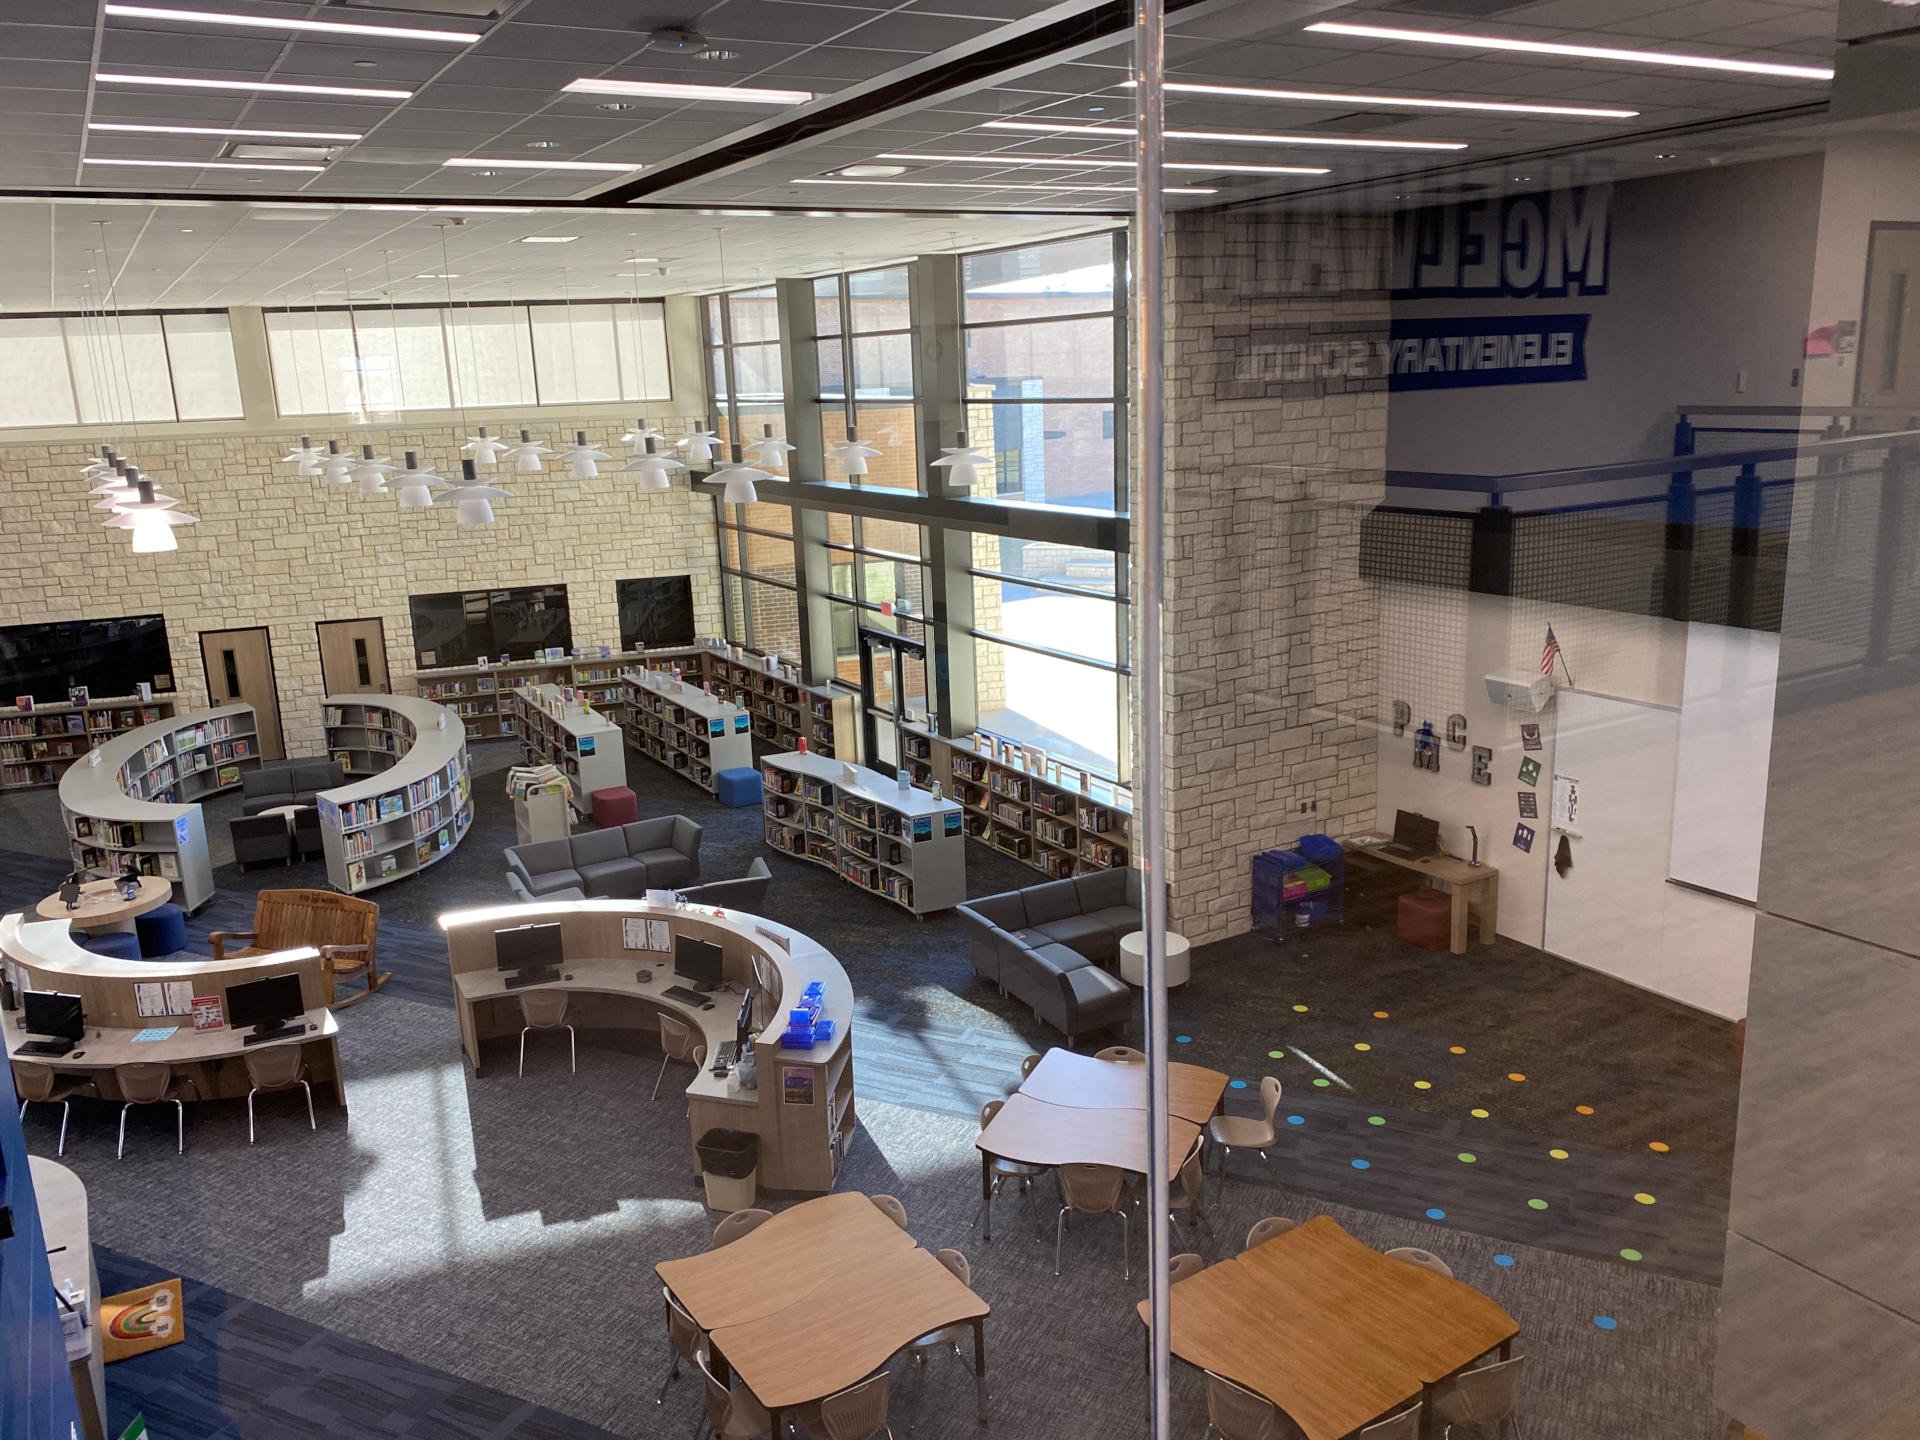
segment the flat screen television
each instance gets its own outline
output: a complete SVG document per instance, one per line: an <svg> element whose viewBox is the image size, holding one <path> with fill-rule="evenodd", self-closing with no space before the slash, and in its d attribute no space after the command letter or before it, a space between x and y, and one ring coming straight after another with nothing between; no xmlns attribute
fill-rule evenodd
<svg viewBox="0 0 1920 1440"><path fill-rule="evenodd" d="M532 659L538 651L552 647L573 648L567 586L553 585L409 596L417 664L422 668L477 665L482 659L496 660L503 654L514 660Z"/></svg>
<svg viewBox="0 0 1920 1440"><path fill-rule="evenodd" d="M274 1030L284 1022L301 1016L305 1009L300 978L296 975L283 975L232 985L226 988L226 1017L229 1025L237 1031L254 1025L264 1030Z"/></svg>
<svg viewBox="0 0 1920 1440"><path fill-rule="evenodd" d="M656 647L690 645L696 637L691 578L685 575L642 579L626 579L615 582L621 650L626 651Z"/></svg>
<svg viewBox="0 0 1920 1440"><path fill-rule="evenodd" d="M30 695L39 703L66 702L71 688L85 685L94 699L134 695L138 683L148 683L157 694L174 692L173 666L164 617L158 613L107 619L54 622L0 627L0 705L10 705L16 695Z"/></svg>

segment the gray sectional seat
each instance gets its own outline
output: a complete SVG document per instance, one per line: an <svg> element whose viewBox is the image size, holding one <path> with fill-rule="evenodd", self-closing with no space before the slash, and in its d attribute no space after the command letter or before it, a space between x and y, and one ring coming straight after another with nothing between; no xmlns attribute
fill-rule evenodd
<svg viewBox="0 0 1920 1440"><path fill-rule="evenodd" d="M977 972L1029 1005L1043 1019L1067 1035L1070 1044L1081 1034L1124 1026L1132 1015L1132 989L1108 970L1116 964L1120 938L1141 926L1140 873L1116 869L971 900L956 908L970 932L972 965Z"/></svg>
<svg viewBox="0 0 1920 1440"><path fill-rule="evenodd" d="M259 769L246 772L242 778L242 814L253 817L267 810L295 804L313 805L319 791L341 786L345 779L341 768L332 758L300 758L265 764Z"/></svg>
<svg viewBox="0 0 1920 1440"><path fill-rule="evenodd" d="M669 816L632 822L621 826L583 832L569 838L519 845L505 849L508 885L519 900L641 897L647 889L667 888L678 889L698 880L701 825L683 816Z"/></svg>

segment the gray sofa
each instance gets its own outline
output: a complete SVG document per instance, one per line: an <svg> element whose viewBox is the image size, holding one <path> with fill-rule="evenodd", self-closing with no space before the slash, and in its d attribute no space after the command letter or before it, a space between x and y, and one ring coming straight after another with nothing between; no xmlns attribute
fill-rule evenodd
<svg viewBox="0 0 1920 1440"><path fill-rule="evenodd" d="M638 898L651 888L680 888L699 879L698 857L702 826L684 816L666 816L581 833L567 838L508 847L504 852L509 886L519 900L594 898Z"/></svg>
<svg viewBox="0 0 1920 1440"><path fill-rule="evenodd" d="M344 777L341 767L331 758L307 758L268 763L242 776L243 815L253 816L269 809L296 804L313 805L317 792L343 785Z"/></svg>
<svg viewBox="0 0 1920 1440"><path fill-rule="evenodd" d="M1124 1026L1131 1017L1134 1002L1131 987L1104 968L1116 964L1120 938L1141 926L1140 875L1132 869L1116 869L967 901L956 909L970 932L972 965L977 972L1034 1009L1037 1015L1067 1035L1070 1045L1081 1034Z"/></svg>
<svg viewBox="0 0 1920 1440"><path fill-rule="evenodd" d="M755 857L743 878L716 881L680 889L679 894L688 902L751 912L756 911L764 901L771 882L771 870L764 859Z"/></svg>

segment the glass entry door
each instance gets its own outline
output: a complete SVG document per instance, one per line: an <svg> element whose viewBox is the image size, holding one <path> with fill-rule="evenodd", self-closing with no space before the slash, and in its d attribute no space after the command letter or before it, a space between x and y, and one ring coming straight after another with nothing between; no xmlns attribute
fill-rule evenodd
<svg viewBox="0 0 1920 1440"><path fill-rule="evenodd" d="M896 774L900 762L900 728L911 712L915 723L933 724L926 706L926 645L893 632L862 626L859 632L859 648L863 753L869 765L883 773ZM920 706L914 707L914 697L920 697Z"/></svg>

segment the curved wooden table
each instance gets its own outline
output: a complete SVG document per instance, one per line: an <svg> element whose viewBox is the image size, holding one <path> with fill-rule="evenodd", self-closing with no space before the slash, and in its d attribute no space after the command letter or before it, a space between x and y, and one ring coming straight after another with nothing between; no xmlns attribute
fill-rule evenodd
<svg viewBox="0 0 1920 1440"><path fill-rule="evenodd" d="M110 930L133 931L133 919L171 901L172 882L157 876L141 876L134 900L122 900L117 880L100 880L83 883L80 903L70 910L57 892L41 900L35 907L36 913L43 921L67 921L75 928L89 933Z"/></svg>

